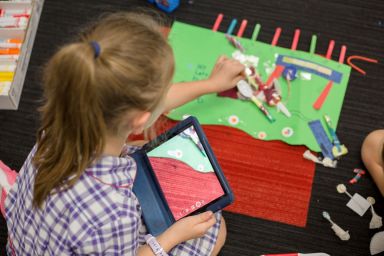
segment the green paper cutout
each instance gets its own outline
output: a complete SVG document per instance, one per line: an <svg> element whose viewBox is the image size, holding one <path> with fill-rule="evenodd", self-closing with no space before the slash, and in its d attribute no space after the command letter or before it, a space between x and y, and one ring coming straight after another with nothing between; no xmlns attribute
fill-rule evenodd
<svg viewBox="0 0 384 256"><path fill-rule="evenodd" d="M313 109L312 105L328 83L327 79L311 74L311 80L306 80L309 73L298 71L298 77L291 83L290 96L288 100L288 84L281 76L279 81L282 92L282 100L293 116L289 118L277 111L275 107L267 107L276 121L271 124L256 106L252 102L222 97L212 94L205 95L171 111L167 117L176 120L181 120L187 115L192 115L198 118L199 122L203 124L223 125L237 128L243 130L254 138L266 140L280 140L293 145L305 145L310 149L317 152L321 151L315 139L308 126L308 121L319 119L323 122L323 117L326 113L331 119L336 130L351 70L349 66L306 52L287 49L244 38L238 38L245 49L245 54L258 56L259 60L257 69L263 81L266 82L270 73L276 68L274 64L278 54L286 55L303 59L322 65L342 73L342 80L339 84L334 83L325 102L320 110ZM216 32L191 25L175 22L169 36L169 40L175 54L175 71L174 82L200 80L208 77L218 57L225 54L230 58L235 49L227 40L224 33Z"/></svg>
<svg viewBox="0 0 384 256"><path fill-rule="evenodd" d="M192 140L178 136L176 136L157 147L146 154L150 157L156 157L171 158L176 160L181 161L188 165L197 171L202 172L213 172L213 169L208 157L204 156Z"/></svg>

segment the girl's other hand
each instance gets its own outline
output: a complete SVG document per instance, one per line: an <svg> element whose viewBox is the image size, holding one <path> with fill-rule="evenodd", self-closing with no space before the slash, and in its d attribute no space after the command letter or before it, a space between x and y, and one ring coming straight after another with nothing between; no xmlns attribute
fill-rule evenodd
<svg viewBox="0 0 384 256"><path fill-rule="evenodd" d="M170 227L166 232L170 234L176 240L180 243L193 239L198 238L204 236L207 232L217 221L214 214L210 211L206 211L208 212L201 213L197 215L186 217L179 220Z"/></svg>
<svg viewBox="0 0 384 256"><path fill-rule="evenodd" d="M214 67L208 80L213 92L221 92L229 89L235 86L240 80L245 78L245 66L238 61L233 59L229 59L228 57L224 56L220 56L217 61Z"/></svg>

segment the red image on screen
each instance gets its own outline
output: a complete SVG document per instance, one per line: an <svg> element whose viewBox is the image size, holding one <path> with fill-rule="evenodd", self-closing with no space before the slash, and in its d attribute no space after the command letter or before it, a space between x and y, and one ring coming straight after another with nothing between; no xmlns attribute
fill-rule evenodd
<svg viewBox="0 0 384 256"><path fill-rule="evenodd" d="M168 204L175 219L178 220L196 210L224 195L224 192L219 181L214 172L199 172L183 162L175 159L163 157L149 157L150 162L159 182Z"/></svg>

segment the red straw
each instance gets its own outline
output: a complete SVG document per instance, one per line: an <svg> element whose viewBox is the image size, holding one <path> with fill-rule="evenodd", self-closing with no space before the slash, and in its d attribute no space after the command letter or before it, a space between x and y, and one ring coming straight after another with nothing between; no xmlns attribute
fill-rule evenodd
<svg viewBox="0 0 384 256"><path fill-rule="evenodd" d="M279 26L278 28L276 28L274 36L271 44L272 46L276 46L280 35L282 30Z"/></svg>
<svg viewBox="0 0 384 256"><path fill-rule="evenodd" d="M322 106L328 95L333 85L333 81L329 80L326 86L321 93L313 105L313 108L317 110L319 110Z"/></svg>
<svg viewBox="0 0 384 256"><path fill-rule="evenodd" d="M378 63L378 60L365 57L361 56L357 56L356 55L352 56L349 56L347 59L347 64L360 73L364 75L366 74L366 72L360 68L355 65L351 62L353 58L354 59L361 60L373 63Z"/></svg>
<svg viewBox="0 0 384 256"><path fill-rule="evenodd" d="M334 40L330 40L328 47L327 54L326 52L326 57L327 59L331 59L333 50L335 45L335 41Z"/></svg>
<svg viewBox="0 0 384 256"><path fill-rule="evenodd" d="M240 27L237 34L237 37L242 37L243 34L247 25L247 23L248 21L244 19L243 19L241 23Z"/></svg>
<svg viewBox="0 0 384 256"><path fill-rule="evenodd" d="M339 63L344 63L344 61L346 53L347 47L344 45L342 45L339 57Z"/></svg>
<svg viewBox="0 0 384 256"><path fill-rule="evenodd" d="M293 41L291 46L291 50L296 50L297 48L298 43L300 35L300 29L296 29L294 35Z"/></svg>
<svg viewBox="0 0 384 256"><path fill-rule="evenodd" d="M217 31L223 19L223 14L221 13L219 13L212 29L213 31Z"/></svg>

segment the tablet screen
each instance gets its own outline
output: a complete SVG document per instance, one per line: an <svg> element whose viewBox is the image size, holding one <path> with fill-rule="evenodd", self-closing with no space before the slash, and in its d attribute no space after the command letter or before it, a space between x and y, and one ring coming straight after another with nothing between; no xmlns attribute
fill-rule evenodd
<svg viewBox="0 0 384 256"><path fill-rule="evenodd" d="M224 191L218 179L208 156L193 126L192 125L173 137L147 153L150 163L163 191L166 200L169 206L175 221L199 209L224 195Z"/></svg>

